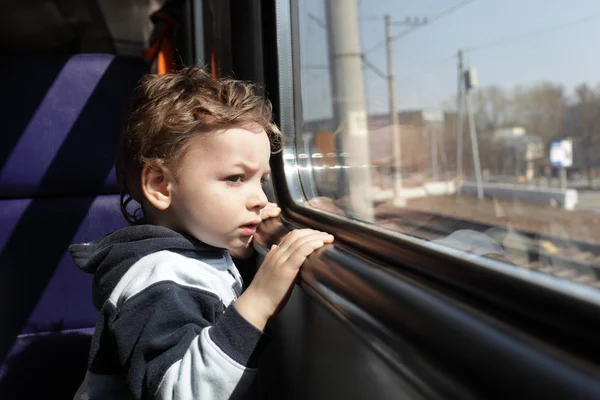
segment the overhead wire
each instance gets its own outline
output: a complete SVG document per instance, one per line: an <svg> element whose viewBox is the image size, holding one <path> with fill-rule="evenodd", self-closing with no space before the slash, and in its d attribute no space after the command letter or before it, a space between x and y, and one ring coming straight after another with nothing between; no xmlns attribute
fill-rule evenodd
<svg viewBox="0 0 600 400"><path fill-rule="evenodd" d="M600 14L590 16L580 19L544 28L507 37L473 46L465 47L464 50L472 53L473 52L509 43L526 39L535 36L553 31L559 30L600 19Z"/></svg>
<svg viewBox="0 0 600 400"><path fill-rule="evenodd" d="M428 26L432 23L447 16L472 3L477 0L464 0L459 3L453 6L447 8L443 10L439 13L432 17L428 18L427 24L419 25L404 31L392 37L392 42L393 42L412 33L417 30L424 27ZM386 41L384 40L375 45L368 50L364 52L365 55L370 53L386 45Z"/></svg>

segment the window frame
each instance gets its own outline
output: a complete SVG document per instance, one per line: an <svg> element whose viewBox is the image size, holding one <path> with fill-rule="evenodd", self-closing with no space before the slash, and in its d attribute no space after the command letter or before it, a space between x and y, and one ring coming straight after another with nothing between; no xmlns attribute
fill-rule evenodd
<svg viewBox="0 0 600 400"><path fill-rule="evenodd" d="M298 0L274 0L271 18L275 27L273 42L264 47L275 51L265 51L265 63L277 66L266 73L266 82L271 94L275 113L287 143L282 152L272 157L272 182L277 201L282 209L282 222L290 229L305 227L331 232L336 238L335 247L381 266L392 275L408 275L437 288L445 293L467 299L474 306L517 323L553 343L563 346L568 343L568 350L592 362L600 362L600 344L597 339L600 304L600 292L596 289L496 260L479 257L476 262L471 258L466 258L464 252L374 226L361 221L352 220L302 205L306 200L296 150L296 132L300 132L302 106L299 88L301 84L299 69L299 55L298 36Z"/></svg>

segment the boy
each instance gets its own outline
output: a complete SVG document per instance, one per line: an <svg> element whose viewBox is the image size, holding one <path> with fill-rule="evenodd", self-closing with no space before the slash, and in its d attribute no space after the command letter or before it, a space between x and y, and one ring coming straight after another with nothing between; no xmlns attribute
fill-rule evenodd
<svg viewBox="0 0 600 400"><path fill-rule="evenodd" d="M144 76L136 90L117 160L117 176L124 189L121 211L132 225L92 242L71 246L71 253L76 264L86 272L94 273L93 300L100 313L92 343L87 375L76 395L77 399L224 399L246 395L256 373L257 359L264 341L262 329L283 301L306 257L333 239L332 235L312 230L295 230L272 248L248 288L242 293L242 281L228 251L246 257L251 249L251 241L263 217L278 215L278 209L269 206L261 185L269 174L269 155L281 145L281 133L272 122L270 103L257 94L254 86L230 79L215 80L199 68L186 68L176 74ZM131 198L141 204L141 215L127 213L127 205Z"/></svg>

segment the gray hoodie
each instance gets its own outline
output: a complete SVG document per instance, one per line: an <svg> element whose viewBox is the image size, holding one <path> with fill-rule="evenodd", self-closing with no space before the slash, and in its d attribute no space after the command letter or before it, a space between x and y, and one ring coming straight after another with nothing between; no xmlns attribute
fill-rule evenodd
<svg viewBox="0 0 600 400"><path fill-rule="evenodd" d="M163 227L148 225L127 227L90 243L71 245L70 250L74 261L82 270L94 274L93 287L93 303L100 312L91 347L87 374L75 397L79 399L224 399L243 397L251 394L259 354L264 346L265 336L238 313L232 304L242 292L242 281L239 273L227 251L209 246L196 240Z"/></svg>

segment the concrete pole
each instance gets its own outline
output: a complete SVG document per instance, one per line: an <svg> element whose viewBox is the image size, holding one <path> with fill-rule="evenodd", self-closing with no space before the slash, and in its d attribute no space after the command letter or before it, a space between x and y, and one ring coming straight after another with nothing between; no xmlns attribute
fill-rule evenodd
<svg viewBox="0 0 600 400"><path fill-rule="evenodd" d="M344 166L345 175L343 184L347 187L348 198L346 210L351 216L366 221L373 221L373 209L369 144L362 65L362 56L360 45L357 0L326 0L326 7L332 95L335 123L338 128L338 142L344 153L339 163Z"/></svg>
<svg viewBox="0 0 600 400"><path fill-rule="evenodd" d="M401 207L405 206L405 201L402 200L402 174L401 147L400 130L396 100L395 81L395 74L391 18L389 14L385 16L386 43L387 51L387 65L388 87L389 102L390 130L392 140L393 172L394 204Z"/></svg>
<svg viewBox="0 0 600 400"><path fill-rule="evenodd" d="M431 147L431 160L432 178L437 180L438 176L438 144L437 142L438 138L437 131L437 127L432 123L428 123L428 129L430 133Z"/></svg>
<svg viewBox="0 0 600 400"><path fill-rule="evenodd" d="M466 105L469 123L469 127L473 160L473 163L476 181L477 189L478 199L483 199L483 187L478 146L477 137L474 114L471 103L470 92L468 89L465 94L466 98Z"/></svg>
<svg viewBox="0 0 600 400"><path fill-rule="evenodd" d="M459 183L462 178L463 172L463 124L464 90L464 54L462 50L459 50L458 55L458 81L457 104L457 159L456 163L457 169L457 179Z"/></svg>

